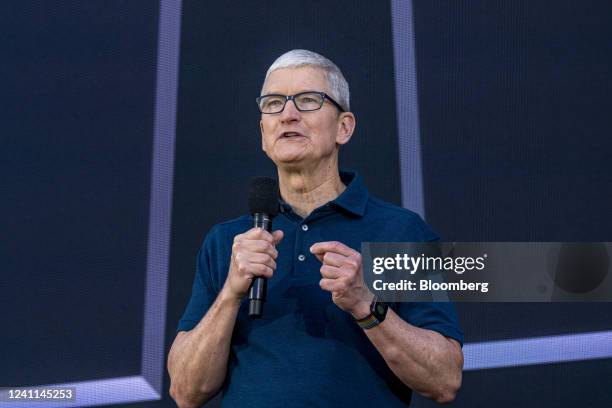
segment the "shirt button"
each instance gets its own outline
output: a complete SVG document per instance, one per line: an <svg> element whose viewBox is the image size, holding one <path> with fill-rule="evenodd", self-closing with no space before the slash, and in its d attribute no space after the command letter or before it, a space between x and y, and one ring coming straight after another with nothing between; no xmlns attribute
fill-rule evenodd
<svg viewBox="0 0 612 408"><path fill-rule="evenodd" d="M308 230L308 226L307 224L303 224L301 227L303 231L307 231Z"/></svg>
<svg viewBox="0 0 612 408"><path fill-rule="evenodd" d="M299 262L300 261L304 261L305 260L305 256L302 254L301 253L298 257Z"/></svg>

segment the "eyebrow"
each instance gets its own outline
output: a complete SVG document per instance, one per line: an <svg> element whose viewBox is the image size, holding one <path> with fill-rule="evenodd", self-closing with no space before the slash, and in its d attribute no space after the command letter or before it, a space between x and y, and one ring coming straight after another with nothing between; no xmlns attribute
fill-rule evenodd
<svg viewBox="0 0 612 408"><path fill-rule="evenodd" d="M274 92L266 90L267 91L263 93L259 96L272 95L281 95L285 96L290 95L295 95L300 93L309 92L323 92L327 94L329 94L328 92L320 90L312 89L305 89L292 93L293 94L288 94L280 92Z"/></svg>

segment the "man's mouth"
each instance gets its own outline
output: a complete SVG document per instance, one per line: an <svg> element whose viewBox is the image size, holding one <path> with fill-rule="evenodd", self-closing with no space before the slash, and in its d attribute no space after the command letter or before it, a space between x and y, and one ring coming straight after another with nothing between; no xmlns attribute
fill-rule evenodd
<svg viewBox="0 0 612 408"><path fill-rule="evenodd" d="M283 132L280 137L281 138L288 138L301 137L305 136L300 133L296 132Z"/></svg>

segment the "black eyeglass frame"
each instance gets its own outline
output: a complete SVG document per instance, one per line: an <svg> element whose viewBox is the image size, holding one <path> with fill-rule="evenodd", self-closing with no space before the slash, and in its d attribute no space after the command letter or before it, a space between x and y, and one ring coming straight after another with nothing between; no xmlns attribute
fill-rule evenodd
<svg viewBox="0 0 612 408"><path fill-rule="evenodd" d="M328 100L342 112L346 112L338 102L337 103L334 99L324 92L316 91L304 91L306 92L301 92L294 95L290 95L276 94L277 93L263 95L256 98L256 103L260 112L263 114L277 114L283 112L286 106L288 101L293 100L295 106L298 111L303 112L307 112L316 111L321 109L326 99ZM279 96L285 98L285 102L281 110L277 112L269 113L261 111L260 104L261 99L270 96ZM319 107L315 109L300 109L295 102L295 98L305 94L317 94L322 97L322 101Z"/></svg>

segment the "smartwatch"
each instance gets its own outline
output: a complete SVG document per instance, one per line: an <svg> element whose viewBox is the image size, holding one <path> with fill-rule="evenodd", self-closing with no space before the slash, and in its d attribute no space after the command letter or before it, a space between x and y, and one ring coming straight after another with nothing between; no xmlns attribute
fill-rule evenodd
<svg viewBox="0 0 612 408"><path fill-rule="evenodd" d="M362 329L369 329L374 327L378 325L383 322L386 316L388 308L388 304L377 300L375 296L370 306L370 314L362 319L356 319L356 321Z"/></svg>

